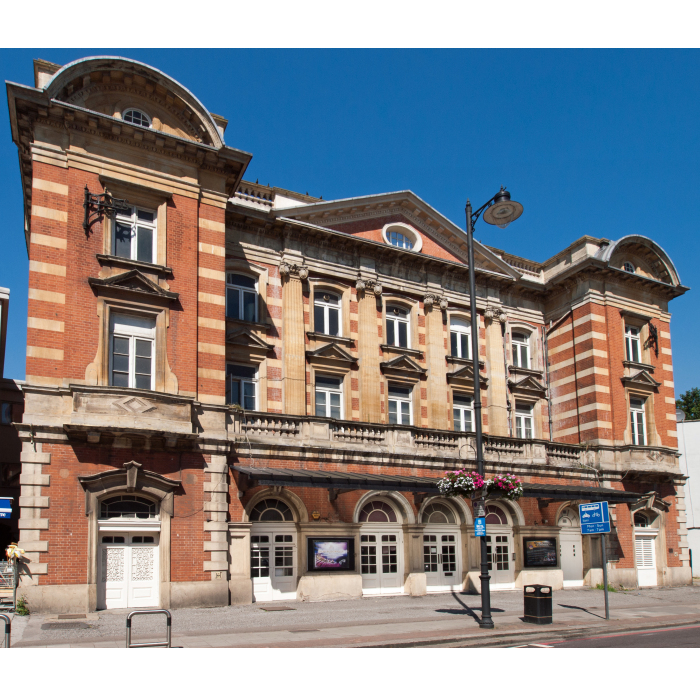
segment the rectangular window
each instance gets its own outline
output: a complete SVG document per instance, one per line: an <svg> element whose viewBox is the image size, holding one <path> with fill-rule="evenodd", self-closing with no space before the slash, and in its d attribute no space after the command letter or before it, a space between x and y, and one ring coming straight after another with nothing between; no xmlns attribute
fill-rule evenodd
<svg viewBox="0 0 700 700"><path fill-rule="evenodd" d="M386 317L387 335L387 345L408 348L409 326L409 311L399 307L387 307Z"/></svg>
<svg viewBox="0 0 700 700"><path fill-rule="evenodd" d="M227 277L226 300L226 316L233 319L251 322L257 322L257 283L256 279L245 275L233 273L229 273Z"/></svg>
<svg viewBox="0 0 700 700"><path fill-rule="evenodd" d="M129 207L128 209L117 212L114 219L113 254L116 256L149 263L155 263L156 241L156 212L136 207Z"/></svg>
<svg viewBox="0 0 700 700"><path fill-rule="evenodd" d="M454 395L453 400L453 408L454 430L459 431L470 432L474 430L473 411L473 401L472 397L466 396Z"/></svg>
<svg viewBox="0 0 700 700"><path fill-rule="evenodd" d="M397 385L389 384L389 398L388 402L389 408L389 424L411 425L412 421L411 390L410 388Z"/></svg>
<svg viewBox="0 0 700 700"><path fill-rule="evenodd" d="M113 386L154 390L154 365L155 319L114 314L112 318L112 327L110 337L110 384Z"/></svg>
<svg viewBox="0 0 700 700"><path fill-rule="evenodd" d="M318 333L334 336L340 336L340 296L322 291L314 293L314 331Z"/></svg>
<svg viewBox="0 0 700 700"><path fill-rule="evenodd" d="M640 329L637 327L626 325L625 332L626 360L633 362L641 363L640 336Z"/></svg>
<svg viewBox="0 0 700 700"><path fill-rule="evenodd" d="M630 412L632 439L632 445L647 445L646 436L645 401L646 400L640 398L630 397Z"/></svg>
<svg viewBox="0 0 700 700"><path fill-rule="evenodd" d="M529 335L523 334L524 333L512 332L512 343L513 365L521 368L530 369Z"/></svg>
<svg viewBox="0 0 700 700"><path fill-rule="evenodd" d="M328 417L338 419L342 419L342 379L335 377L325 377L316 375L315 380L315 415L321 417Z"/></svg>
<svg viewBox="0 0 700 700"><path fill-rule="evenodd" d="M526 439L532 439L533 435L533 406L526 404L516 403L516 437Z"/></svg>
<svg viewBox="0 0 700 700"><path fill-rule="evenodd" d="M257 369L250 366L227 364L227 393L226 400L227 404L232 404L240 406L244 409L253 411L257 410L257 394L256 390L257 376Z"/></svg>
<svg viewBox="0 0 700 700"><path fill-rule="evenodd" d="M459 319L453 319L451 323L451 329L450 333L451 343L451 356L465 359L471 359L471 330L469 326L466 322Z"/></svg>

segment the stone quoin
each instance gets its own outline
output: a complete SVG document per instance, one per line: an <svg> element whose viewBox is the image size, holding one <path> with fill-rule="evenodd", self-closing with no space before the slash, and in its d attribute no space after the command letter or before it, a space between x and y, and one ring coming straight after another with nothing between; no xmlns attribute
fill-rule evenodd
<svg viewBox="0 0 700 700"><path fill-rule="evenodd" d="M577 504L599 500L610 502L609 581L626 587L691 584L682 473L678 466L669 302L687 290L662 246L648 238L615 230L609 239L585 236L540 264L476 242L477 308L469 306L466 233L409 190L329 201L242 179L252 155L224 144L227 119L208 112L194 94L158 69L125 58L91 57L63 66L35 60L35 86L7 83L12 136L19 153L29 261L27 364L23 416L14 423L22 442L19 544L26 552L20 587L32 611L85 612L103 608L211 606L271 600L315 600L479 589L479 549L469 500L441 497L435 484L446 470L476 467L472 388L481 382L487 476L509 472L525 482L520 501L492 499L485 504L492 587L504 589L539 583L561 588L602 582L600 539L580 535ZM481 372L475 378L470 361L471 313L478 315ZM526 557L523 548L540 538L556 555Z"/></svg>

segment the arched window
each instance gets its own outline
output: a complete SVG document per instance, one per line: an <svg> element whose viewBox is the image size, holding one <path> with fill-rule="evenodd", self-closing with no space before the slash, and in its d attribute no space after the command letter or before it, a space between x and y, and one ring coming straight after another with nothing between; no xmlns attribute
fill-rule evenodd
<svg viewBox="0 0 700 700"><path fill-rule="evenodd" d="M135 125L147 128L151 127L151 118L141 110L133 109L128 109L123 114L123 120Z"/></svg>
<svg viewBox="0 0 700 700"><path fill-rule="evenodd" d="M250 516L250 521L259 522L279 522L294 521L293 515L289 507L283 501L276 499L265 499L256 505L252 510Z"/></svg>
<svg viewBox="0 0 700 700"><path fill-rule="evenodd" d="M423 512L423 523L442 524L449 523L453 525L456 521L454 513L449 508L440 502L427 505Z"/></svg>
<svg viewBox="0 0 700 700"><path fill-rule="evenodd" d="M625 261L623 264L623 270L629 273L635 273L636 269L634 265L629 261Z"/></svg>
<svg viewBox="0 0 700 700"><path fill-rule="evenodd" d="M558 523L558 526L563 527L578 527L579 523L578 517L574 508L566 508L561 512Z"/></svg>
<svg viewBox="0 0 700 700"><path fill-rule="evenodd" d="M392 246L408 250L412 250L418 253L422 248L422 237L413 227L406 224L398 223L391 223L384 226L382 231L382 235L386 243Z"/></svg>
<svg viewBox="0 0 700 700"><path fill-rule="evenodd" d="M386 312L387 340L387 345L408 348L409 328L409 310L399 306L389 305Z"/></svg>
<svg viewBox="0 0 700 700"><path fill-rule="evenodd" d="M635 513L634 518L634 527L642 527L647 528L651 525L649 519L644 513Z"/></svg>
<svg viewBox="0 0 700 700"><path fill-rule="evenodd" d="M148 499L130 495L122 495L105 499L101 502L100 511L100 520L115 519L156 519L156 503Z"/></svg>
<svg viewBox="0 0 700 700"><path fill-rule="evenodd" d="M316 291L314 294L314 331L320 333L332 336L340 336L341 322L340 303L340 299L339 295L324 291Z"/></svg>
<svg viewBox="0 0 700 700"><path fill-rule="evenodd" d="M256 279L248 276L236 273L228 273L227 278L226 301L226 316L233 319L251 322L257 322L257 283Z"/></svg>
<svg viewBox="0 0 700 700"><path fill-rule="evenodd" d="M403 232L393 229L387 230L387 237L391 245L402 248L409 249L413 249L413 241Z"/></svg>
<svg viewBox="0 0 700 700"><path fill-rule="evenodd" d="M507 525L508 523L507 517L503 510L499 507L494 505L486 505L486 524L499 525Z"/></svg>
<svg viewBox="0 0 700 700"><path fill-rule="evenodd" d="M467 359L471 359L471 331L470 324L462 319L453 318L450 324L451 352L452 356Z"/></svg>
<svg viewBox="0 0 700 700"><path fill-rule="evenodd" d="M397 517L395 512L391 506L382 501L371 501L362 508L359 519L360 522L377 523L393 523L397 522Z"/></svg>

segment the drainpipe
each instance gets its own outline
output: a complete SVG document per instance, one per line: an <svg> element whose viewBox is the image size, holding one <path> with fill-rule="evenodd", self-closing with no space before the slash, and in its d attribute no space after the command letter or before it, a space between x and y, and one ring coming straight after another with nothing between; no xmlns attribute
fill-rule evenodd
<svg viewBox="0 0 700 700"><path fill-rule="evenodd" d="M505 324L501 324L502 336L502 340L504 363L505 376L506 380L505 384L506 388L507 416L509 432L509 437L513 437L512 403L509 397L510 390L508 385L509 373L507 357L506 336L506 329Z"/></svg>
<svg viewBox="0 0 700 700"><path fill-rule="evenodd" d="M541 328L543 343L543 347L546 366L545 376L547 391L548 413L549 435L550 441L553 441L553 424L552 405L550 383L550 373L549 368L550 364L548 354L548 350L547 329L543 325Z"/></svg>

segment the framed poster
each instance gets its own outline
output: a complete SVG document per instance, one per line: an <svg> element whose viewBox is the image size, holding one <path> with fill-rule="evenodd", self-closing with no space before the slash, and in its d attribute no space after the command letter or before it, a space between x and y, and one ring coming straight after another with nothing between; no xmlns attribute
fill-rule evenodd
<svg viewBox="0 0 700 700"><path fill-rule="evenodd" d="M308 571L338 571L355 569L355 538L329 538L307 538L308 552Z"/></svg>
<svg viewBox="0 0 700 700"><path fill-rule="evenodd" d="M533 567L538 568L550 567L555 568L558 566L557 541L556 537L547 538L525 537L523 541L524 565L525 568Z"/></svg>

